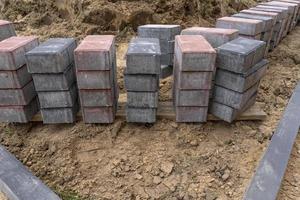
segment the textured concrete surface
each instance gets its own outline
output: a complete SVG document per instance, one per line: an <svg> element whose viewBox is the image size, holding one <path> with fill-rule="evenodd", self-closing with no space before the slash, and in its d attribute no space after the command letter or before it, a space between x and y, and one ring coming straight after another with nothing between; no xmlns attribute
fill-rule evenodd
<svg viewBox="0 0 300 200"><path fill-rule="evenodd" d="M239 30L239 33L245 35L253 36L254 35L260 34L263 30L263 24L261 20L249 19L242 18L228 17L224 17L217 19L216 26L218 28L222 28L235 29Z"/></svg>
<svg viewBox="0 0 300 200"><path fill-rule="evenodd" d="M156 118L157 110L156 108L141 108L127 107L126 110L126 121L130 123L154 123L156 122Z"/></svg>
<svg viewBox="0 0 300 200"><path fill-rule="evenodd" d="M278 18L281 19L282 23L281 21L282 24L279 31L280 33L280 37L281 39L287 35L289 29L289 25L292 20L290 16L289 18L288 12L286 10L280 9L264 8L255 7L250 9L251 10L267 12L278 13Z"/></svg>
<svg viewBox="0 0 300 200"><path fill-rule="evenodd" d="M86 107L82 109L83 117L85 123L113 123L115 119L116 109L116 107L114 106L108 106L100 107L96 106L98 107Z"/></svg>
<svg viewBox="0 0 300 200"><path fill-rule="evenodd" d="M210 92L212 90L181 90L177 89L176 91L175 106L198 106L207 107L209 102Z"/></svg>
<svg viewBox="0 0 300 200"><path fill-rule="evenodd" d="M127 92L127 106L130 107L147 108L157 108L158 106L158 92Z"/></svg>
<svg viewBox="0 0 300 200"><path fill-rule="evenodd" d="M154 123L156 120L156 109L158 105L159 77L161 73L161 58L162 60L159 37L154 38L136 38L131 40L127 53L127 67L125 71L125 87L127 91L127 103L126 116L127 122L142 123ZM154 32L149 32L142 30L143 34L150 33L160 34L160 32L154 28ZM166 40L166 38L162 38Z"/></svg>
<svg viewBox="0 0 300 200"><path fill-rule="evenodd" d="M216 85L214 86L214 90L213 101L229 106L236 109L242 109L250 98L256 93L259 87L259 82L257 82L257 83L243 93L238 92L222 87Z"/></svg>
<svg viewBox="0 0 300 200"><path fill-rule="evenodd" d="M132 74L160 74L160 68L161 64L160 59L161 52L160 49L159 40L155 38L134 38L130 42L126 56L126 59L127 73Z"/></svg>
<svg viewBox="0 0 300 200"><path fill-rule="evenodd" d="M179 25L154 25L152 24L148 25L138 26L138 37L145 38L155 38L159 39L161 54L161 65L173 65L174 50L175 44L175 36L180 34L181 28Z"/></svg>
<svg viewBox="0 0 300 200"><path fill-rule="evenodd" d="M6 21L4 20L0 20L0 41L4 40L11 37L16 36L15 29L12 23L13 22Z"/></svg>
<svg viewBox="0 0 300 200"><path fill-rule="evenodd" d="M79 91L80 97L80 101L82 106L85 107L98 107L113 106L116 100L114 92L112 89L102 90L98 90L92 89L94 90L81 90Z"/></svg>
<svg viewBox="0 0 300 200"><path fill-rule="evenodd" d="M79 106L77 102L76 106L75 106L68 108L53 108L41 109L41 114L43 119L43 123L46 124L57 124L70 123L74 123L76 120L76 115L79 110Z"/></svg>
<svg viewBox="0 0 300 200"><path fill-rule="evenodd" d="M151 38L157 38L161 40L167 40L169 41L174 40L175 36L180 34L181 30L181 26L179 25L171 25L153 24L149 24L147 25L139 26L138 29L138 37Z"/></svg>
<svg viewBox="0 0 300 200"><path fill-rule="evenodd" d="M212 46L207 42L205 38L199 35L178 35L180 36L176 36L175 47L175 55L179 65L180 71L214 71L215 65L216 56L216 52Z"/></svg>
<svg viewBox="0 0 300 200"><path fill-rule="evenodd" d="M175 49L174 70L173 97L173 102L175 107L176 119L177 122L205 122L207 119L208 104L210 96L210 90L212 87L212 81L215 68L216 52L213 47L209 44L203 36L199 35L181 35L176 37Z"/></svg>
<svg viewBox="0 0 300 200"><path fill-rule="evenodd" d="M261 62L249 69L247 73L243 74L241 74L233 73L229 71L218 69L216 75L215 84L237 92L244 92L260 80L264 75L267 69L267 64L269 63L265 60L262 60Z"/></svg>
<svg viewBox="0 0 300 200"><path fill-rule="evenodd" d="M87 36L80 44L76 49L74 53L75 53L75 57L76 69L80 71L93 70L111 70L111 66L112 66L115 59L115 36L111 35L97 35L93 36Z"/></svg>
<svg viewBox="0 0 300 200"><path fill-rule="evenodd" d="M202 35L212 46L212 47L216 48L234 39L238 38L239 34L238 30L236 29L228 29L216 28L196 27L193 27L185 29L181 32L181 35Z"/></svg>
<svg viewBox="0 0 300 200"><path fill-rule="evenodd" d="M244 73L250 68L258 62L263 59L263 58L265 54L266 43L262 41L259 41L240 37L240 38L236 39L221 46L216 50L218 51L217 58L217 67L219 68L238 73Z"/></svg>
<svg viewBox="0 0 300 200"><path fill-rule="evenodd" d="M210 111L209 112L215 116L225 121L230 123L234 121L237 117L247 109L253 105L255 104L257 94L254 94L248 101L242 109L235 109L231 107L220 103L214 102L213 101L210 107Z"/></svg>
<svg viewBox="0 0 300 200"><path fill-rule="evenodd" d="M178 88L181 89L190 89L197 90L195 89L206 90L211 89L211 84L213 76L213 72L179 72L175 75L178 83Z"/></svg>
<svg viewBox="0 0 300 200"><path fill-rule="evenodd" d="M32 80L32 77L30 73L28 73L27 66L25 65L23 66L17 70L4 71L0 71L0 88L3 89L11 89L15 88L19 89L23 87L29 82Z"/></svg>
<svg viewBox="0 0 300 200"><path fill-rule="evenodd" d="M0 167L0 191L2 191L9 200L60 200L60 198L36 177L19 161L2 146L0 144L0 156L1 160Z"/></svg>
<svg viewBox="0 0 300 200"><path fill-rule="evenodd" d="M112 70L108 71L81 71L77 72L77 80L78 88L81 89L109 89L113 88L114 82L114 74Z"/></svg>
<svg viewBox="0 0 300 200"><path fill-rule="evenodd" d="M72 107L76 104L78 96L77 88L76 84L73 84L70 90L62 91L54 91L38 92L39 102L40 102L40 106L42 109L47 108L59 108Z"/></svg>
<svg viewBox="0 0 300 200"><path fill-rule="evenodd" d="M32 80L31 82L27 83L23 88L19 89L0 89L0 106L22 105L27 105L37 94L34 88L34 84Z"/></svg>
<svg viewBox="0 0 300 200"><path fill-rule="evenodd" d="M161 54L161 58L160 62L161 60L161 65L173 65L173 63L174 53L169 53L167 54Z"/></svg>
<svg viewBox="0 0 300 200"><path fill-rule="evenodd" d="M175 41L175 36L174 39L170 41L168 40L159 40L160 44L161 53L164 54L172 54L174 53Z"/></svg>
<svg viewBox="0 0 300 200"><path fill-rule="evenodd" d="M135 91L154 92L158 90L159 86L159 82L158 75L146 74L133 74L135 75L127 74L125 73L124 79L125 83L125 87L127 91Z"/></svg>
<svg viewBox="0 0 300 200"><path fill-rule="evenodd" d="M277 1L273 1L271 2L266 2L261 4L264 5L269 5L279 7L285 7L289 9L289 12L292 16L292 20L294 23L297 19L297 6L296 4L281 2ZM289 30L292 30L294 26L292 22L289 27Z"/></svg>
<svg viewBox="0 0 300 200"><path fill-rule="evenodd" d="M20 68L26 64L25 54L29 51L37 46L38 46L39 42L38 43L38 38L33 36L21 36L17 37L12 37L7 39L0 42L0 70L16 70Z"/></svg>
<svg viewBox="0 0 300 200"><path fill-rule="evenodd" d="M26 57L29 73L60 73L64 72L67 67L74 62L74 51L77 45L75 39L69 38L52 38L41 44L37 47L30 51L26 53Z"/></svg>
<svg viewBox="0 0 300 200"><path fill-rule="evenodd" d="M113 123L115 118L118 102L117 103L119 94L118 92L117 75L116 57L115 36L111 35L91 35L86 37L76 49L75 52L75 61L77 72L77 79L79 90L80 101L82 108L83 119L85 123Z"/></svg>
<svg viewBox="0 0 300 200"><path fill-rule="evenodd" d="M280 30L282 29L283 25L282 19L280 19L280 16L278 12L268 12L252 10L243 10L239 12L242 13L258 16L268 16L274 18L274 19L276 22L276 24L274 24L274 31L278 32L277 33L273 33L273 39L272 37L273 43L273 48L275 48L278 44L281 39L281 35L279 33ZM276 30L276 27L278 27L278 30Z"/></svg>
<svg viewBox="0 0 300 200"><path fill-rule="evenodd" d="M36 98L34 98L30 103L24 106L0 106L0 122L13 123L28 123L32 118L39 110L39 106L38 99Z"/></svg>
<svg viewBox="0 0 300 200"><path fill-rule="evenodd" d="M69 90L76 80L75 68L73 64L72 64L62 73L50 73L36 74L32 74L33 80L35 84L35 87L36 91L54 91Z"/></svg>
<svg viewBox="0 0 300 200"><path fill-rule="evenodd" d="M274 24L274 22L273 18L267 16L253 15L241 13L238 13L231 16L234 17L245 18L250 19L261 20L263 24L263 32L270 31L272 28Z"/></svg>
<svg viewBox="0 0 300 200"><path fill-rule="evenodd" d="M181 123L186 122L186 123L191 122L206 122L207 120L208 107L181 107L177 106L176 108L175 106L176 117L176 121Z"/></svg>

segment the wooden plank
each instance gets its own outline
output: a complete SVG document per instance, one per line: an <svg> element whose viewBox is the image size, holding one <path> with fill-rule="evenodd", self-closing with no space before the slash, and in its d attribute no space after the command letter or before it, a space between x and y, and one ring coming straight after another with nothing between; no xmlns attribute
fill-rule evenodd
<svg viewBox="0 0 300 200"><path fill-rule="evenodd" d="M288 163L293 146L299 130L300 124L300 119L299 115L300 111L300 81L295 90L283 115L275 132L267 149L262 158L247 190L244 196L244 200L275 200L277 196L280 189L281 185Z"/></svg>
<svg viewBox="0 0 300 200"><path fill-rule="evenodd" d="M10 200L60 200L60 198L43 183L36 177L19 161L2 146L0 144L0 191Z"/></svg>
<svg viewBox="0 0 300 200"><path fill-rule="evenodd" d="M251 120L255 121L257 120L262 121L260 120L265 120L267 115L266 114L262 109L262 104L258 103L256 103L256 104L243 113L237 120L238 121L244 121ZM175 113L173 107L172 102L160 102L159 105L157 117L160 119L166 119L175 120ZM126 102L123 101L119 102L119 106L117 114L117 118L126 118L125 109ZM40 113L39 113L33 117L32 122L41 122L42 118ZM208 116L208 121L219 121L221 120L211 115ZM78 121L82 121L82 113L78 111L77 118Z"/></svg>

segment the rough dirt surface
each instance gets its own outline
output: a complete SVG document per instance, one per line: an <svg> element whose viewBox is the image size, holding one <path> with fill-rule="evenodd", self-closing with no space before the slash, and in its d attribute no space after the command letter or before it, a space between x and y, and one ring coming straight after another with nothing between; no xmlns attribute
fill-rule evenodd
<svg viewBox="0 0 300 200"><path fill-rule="evenodd" d="M269 69L261 84L258 101L264 103L264 109L268 116L264 122L238 122L231 124L220 122L201 124L177 124L169 120L159 120L155 125L143 125L127 124L123 119L119 119L112 125L87 125L80 122L73 125L45 125L38 123L24 125L0 124L0 143L19 159L37 176L66 199L185 199L203 199L207 200L224 199L241 199L260 158L266 147L299 78L300 56L300 27L296 28L269 57ZM243 3L236 5L230 1L185 1L181 0L161 1L99 1L29 1L22 1L0 1L3 17L18 22L17 29L19 34L25 35L34 34L39 35L43 39L56 36L71 36L82 39L86 34L117 32L120 39L118 43L119 86L124 94L122 70L125 66L124 57L128 41L137 25L146 22L144 17L152 18L149 22L181 23L185 26L213 24L214 18L241 8ZM298 137L279 199L300 199L299 188L300 141ZM161 81L160 100L170 100L171 78Z"/></svg>
<svg viewBox="0 0 300 200"><path fill-rule="evenodd" d="M19 30L28 35L39 35L44 39L50 37L64 37L68 36L80 38L88 34L93 34L114 33L121 37L126 37L132 34L135 29L140 25L148 23L163 23L180 24L184 26L200 25L213 25L214 19L227 13L232 13L245 7L254 4L254 0L240 0L238 4L233 0L143 0L145 1L136 0L57 0L38 1L32 0L0 0L1 17L16 22Z"/></svg>
<svg viewBox="0 0 300 200"><path fill-rule="evenodd" d="M7 199L1 191L0 192L0 200L7 200Z"/></svg>
<svg viewBox="0 0 300 200"><path fill-rule="evenodd" d="M178 124L168 120L160 120L154 125L140 125L128 124L120 118L112 125L86 125L80 122L74 125L58 125L50 126L37 123L26 125L1 124L0 143L4 145L39 177L58 192L73 191L83 197L94 199L220 199L240 199L276 126L300 75L299 70L299 57L300 41L296 39L300 34L300 27L296 28L280 45L270 56L269 69L261 84L258 101L265 103L264 110L269 114L265 122L238 122L230 124L220 122L201 124ZM291 199L287 197L299 197L299 187L292 187L298 184L299 147L300 143L298 139L283 188L280 199ZM121 57L122 48L118 52Z"/></svg>
<svg viewBox="0 0 300 200"><path fill-rule="evenodd" d="M299 199L300 197L300 136L298 136L290 160L282 187L280 193L278 197L278 200L282 200Z"/></svg>

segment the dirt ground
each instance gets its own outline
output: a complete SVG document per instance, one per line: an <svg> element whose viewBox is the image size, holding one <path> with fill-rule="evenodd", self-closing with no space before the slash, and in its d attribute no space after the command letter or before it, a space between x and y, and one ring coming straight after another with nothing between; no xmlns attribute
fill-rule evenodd
<svg viewBox="0 0 300 200"><path fill-rule="evenodd" d="M0 200L7 200L3 193L0 192Z"/></svg>
<svg viewBox="0 0 300 200"><path fill-rule="evenodd" d="M6 19L13 21L17 24L17 29L28 35L38 35L43 39L50 37L75 37L80 39L89 34L105 34L109 33L118 34L118 37L123 38L134 33L139 25L150 23L177 24L181 24L183 27L197 25L209 26L214 25L215 19L221 16L235 12L254 4L255 0L240 0L237 2L233 0L146 0L142 1L138 0L52 0L43 1L21 0L0 0L0 17Z"/></svg>
<svg viewBox="0 0 300 200"><path fill-rule="evenodd" d="M1 124L0 135L0 143L4 145L22 161L37 176L67 199L74 199L77 195L81 198L99 199L240 199L264 151L285 107L299 77L299 59L300 40L295 39L300 36L300 27L296 28L269 57L270 62L268 72L261 84L258 101L264 103L264 110L269 114L264 122L238 122L231 124L220 122L209 122L205 124L178 124L168 120L159 120L155 125L143 125L127 124L123 119L119 119L112 125L86 125L81 122L73 125L44 125L40 123L34 123L26 125ZM294 199L300 198L298 185L299 167L299 150L300 140L298 139L291 161L285 182L279 199ZM124 44L120 43L118 50L118 57L123 59ZM161 88L167 89L170 81L165 80L166 84L161 84ZM122 67L122 62L118 65Z"/></svg>
<svg viewBox="0 0 300 200"><path fill-rule="evenodd" d="M300 134L297 139L296 144L293 150L290 160L282 187L279 195L278 200L283 200L300 199Z"/></svg>
<svg viewBox="0 0 300 200"><path fill-rule="evenodd" d="M127 124L124 119L119 119L112 125L87 125L80 122L73 125L44 125L40 123L33 123L25 125L0 124L0 143L19 159L37 176L58 193L66 200L93 199L97 200L116 199L203 199L207 200L224 199L241 199L248 183L275 129L285 107L300 76L300 27L297 27L269 56L270 63L268 71L260 86L258 101L263 103L264 109L268 116L264 122L236 122L232 124L221 122L209 122L205 124L179 124L163 119L152 125L143 125ZM204 25L211 25L216 17L242 8L247 5L251 5L252 1L243 1L237 5L229 1L199 1L181 0L163 1L91 1L20 1L0 1L3 16L17 22L18 33L22 35L36 34L43 39L50 37L67 36L82 38L87 34L108 33L118 32L118 81L121 93L125 93L124 88L122 71L125 65L124 58L128 41L137 25L146 22L160 22L179 23L187 26L199 24ZM300 138L298 138L279 197L281 199L300 199L299 181L300 177ZM171 78L160 81L160 101L170 100ZM127 13L123 17L119 13ZM149 16L141 20L141 16Z"/></svg>

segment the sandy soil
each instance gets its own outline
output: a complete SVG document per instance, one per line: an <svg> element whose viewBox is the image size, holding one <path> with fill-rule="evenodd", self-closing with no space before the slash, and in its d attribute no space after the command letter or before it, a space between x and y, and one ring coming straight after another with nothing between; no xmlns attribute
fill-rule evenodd
<svg viewBox="0 0 300 200"><path fill-rule="evenodd" d="M0 192L0 200L7 200L7 199L1 191Z"/></svg>
<svg viewBox="0 0 300 200"><path fill-rule="evenodd" d="M71 125L45 125L38 123L24 125L0 124L0 143L19 158L33 173L67 199L186 199L241 199L261 156L264 151L296 84L300 77L299 69L300 65L300 27L296 28L269 57L270 62L267 74L261 83L258 100L263 103L264 109L268 116L264 122L238 122L231 124L220 122L201 124L177 124L169 120L160 120L152 126L128 124L122 119L118 119L113 125L86 125L82 123ZM231 1L200 1L180 0L128 1L89 0L83 2L75 0L67 1L5 1L0 1L1 16L17 22L18 33L24 35L36 34L43 39L60 36L82 38L87 34L108 33L118 33L118 82L123 94L124 88L122 71L125 65L124 58L128 41L137 25L148 22L180 23L184 26L199 25L211 25L216 17L241 9L246 5L251 5L253 1L243 1L238 5ZM300 141L298 137L279 199L299 199L299 181ZM161 81L160 88L160 101L170 100L171 78ZM68 198L68 194L78 194L79 198ZM141 16L147 16L141 20Z"/></svg>
<svg viewBox="0 0 300 200"><path fill-rule="evenodd" d="M299 135L296 141L289 163L283 184L280 193L278 197L278 200L283 200L300 199L300 135Z"/></svg>
<svg viewBox="0 0 300 200"><path fill-rule="evenodd" d="M44 125L37 123L22 125L2 124L0 131L0 143L4 145L39 177L58 192L73 191L84 197L88 197L92 199L232 199L241 199L242 195L261 156L264 151L286 105L296 83L299 78L299 57L300 41L296 39L300 34L300 27L296 28L270 56L270 63L268 72L261 84L258 101L263 102L268 116L264 122L238 122L230 124L220 122L201 124L178 124L168 120L160 120L154 125L140 125L128 124L120 118L112 125L87 125L80 123L73 125ZM293 155L287 176L280 199L284 199L288 196L300 197L296 181L298 165L299 140ZM120 44L118 50L119 59L123 58L124 44ZM170 81L165 81L166 85L170 85Z"/></svg>

